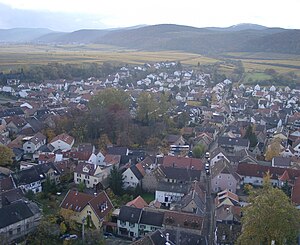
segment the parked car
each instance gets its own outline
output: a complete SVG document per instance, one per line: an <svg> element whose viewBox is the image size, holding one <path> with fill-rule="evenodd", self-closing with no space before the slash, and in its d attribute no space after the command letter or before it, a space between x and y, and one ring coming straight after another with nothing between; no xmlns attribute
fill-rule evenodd
<svg viewBox="0 0 300 245"><path fill-rule="evenodd" d="M112 233L108 232L104 232L103 235L106 239L109 238L114 238L115 237Z"/></svg>
<svg viewBox="0 0 300 245"><path fill-rule="evenodd" d="M64 239L66 240L75 240L79 237L75 234L70 234L72 235L68 235L70 236Z"/></svg>
<svg viewBox="0 0 300 245"><path fill-rule="evenodd" d="M69 237L71 235L69 234L62 234L64 235L60 236L60 239L65 239Z"/></svg>

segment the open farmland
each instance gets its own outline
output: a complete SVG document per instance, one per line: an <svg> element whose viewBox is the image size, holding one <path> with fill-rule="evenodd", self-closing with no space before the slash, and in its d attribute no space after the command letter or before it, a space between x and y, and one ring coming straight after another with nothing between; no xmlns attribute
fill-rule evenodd
<svg viewBox="0 0 300 245"><path fill-rule="evenodd" d="M266 69L273 69L279 73L284 73L293 72L300 76L300 55L281 54L267 53L250 53L244 52L246 53L230 53L224 56L227 58L241 60L246 72L258 72L263 71Z"/></svg>
<svg viewBox="0 0 300 245"><path fill-rule="evenodd" d="M20 67L28 65L45 64L52 62L69 63L75 64L97 62L102 63L104 62L138 64L143 64L149 62L172 61L180 61L182 64L191 65L203 64L214 63L219 60L207 57L196 54L170 51L150 52L146 52L130 50L124 50L115 47L103 45L56 45L52 46L48 45L2 45L0 48L0 68L3 70Z"/></svg>

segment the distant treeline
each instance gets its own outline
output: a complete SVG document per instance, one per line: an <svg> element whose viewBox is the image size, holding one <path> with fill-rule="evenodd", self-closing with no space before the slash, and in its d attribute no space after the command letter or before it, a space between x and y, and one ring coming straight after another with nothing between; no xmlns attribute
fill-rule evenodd
<svg viewBox="0 0 300 245"><path fill-rule="evenodd" d="M117 66L107 62L101 64L94 63L82 64L68 64L54 63L50 63L46 65L42 65L30 66L22 68L18 70L12 70L8 73L0 73L0 79L3 85L6 83L7 79L19 79L23 81L34 82L40 83L45 80L66 79L72 79L76 78L85 79L90 77L103 78L117 71L118 67Z"/></svg>

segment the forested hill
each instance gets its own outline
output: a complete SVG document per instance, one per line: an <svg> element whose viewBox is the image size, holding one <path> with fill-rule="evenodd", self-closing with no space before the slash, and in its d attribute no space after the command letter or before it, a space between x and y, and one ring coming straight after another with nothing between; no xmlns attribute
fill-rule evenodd
<svg viewBox="0 0 300 245"><path fill-rule="evenodd" d="M112 29L102 30L79 30L71 33L53 32L49 30L41 29L32 29L32 35L30 36L30 29L26 29L26 32L20 28L13 31L7 30L0 30L0 41L6 43L15 42L25 42L59 44L66 44L70 43L85 44L92 43L112 45L128 49L154 51L167 50L174 50L205 54L212 54L226 52L272 52L277 53L300 54L300 30L293 30L278 28L269 28L262 26L250 24L244 24L233 26L226 28L198 28L186 26L166 24L160 25L146 26L131 28ZM23 39L21 33L25 33Z"/></svg>

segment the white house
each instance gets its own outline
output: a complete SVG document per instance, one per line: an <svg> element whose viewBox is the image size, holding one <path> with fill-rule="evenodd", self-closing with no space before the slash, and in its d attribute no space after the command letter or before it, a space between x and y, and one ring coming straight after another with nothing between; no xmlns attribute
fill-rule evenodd
<svg viewBox="0 0 300 245"><path fill-rule="evenodd" d="M139 163L137 164L132 166L123 172L122 176L124 177L123 183L123 187L124 189L131 188L136 188L138 184L141 184L141 180L142 180L145 174L145 172L141 164Z"/></svg>
<svg viewBox="0 0 300 245"><path fill-rule="evenodd" d="M65 133L63 133L53 138L50 143L54 148L54 151L59 150L63 150L67 151L71 149L75 141L73 137Z"/></svg>
<svg viewBox="0 0 300 245"><path fill-rule="evenodd" d="M39 149L42 146L46 144L46 138L43 134L39 133L38 133L32 137L28 138L28 139L23 145L24 154L25 153L33 153Z"/></svg>

